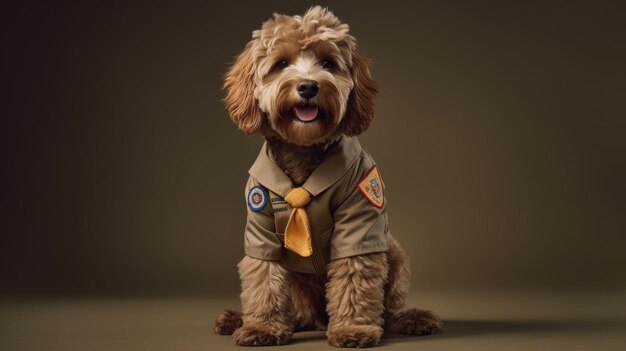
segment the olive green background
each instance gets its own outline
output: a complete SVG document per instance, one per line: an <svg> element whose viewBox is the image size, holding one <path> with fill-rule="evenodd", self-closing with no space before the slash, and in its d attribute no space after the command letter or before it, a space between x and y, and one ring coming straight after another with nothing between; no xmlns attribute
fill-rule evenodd
<svg viewBox="0 0 626 351"><path fill-rule="evenodd" d="M626 93L625 6L617 2L559 2L339 1L323 2L350 26L362 50L374 60L373 75L381 85L377 119L360 141L378 162L386 184L391 228L412 258L413 290L600 290L626 288ZM152 295L237 294L236 264L243 254L244 184L263 139L242 135L230 121L221 102L220 82L228 64L272 11L301 15L312 3L299 1L89 2L64 3L19 1L2 6L1 110L3 195L0 252L0 292L5 295Z"/></svg>

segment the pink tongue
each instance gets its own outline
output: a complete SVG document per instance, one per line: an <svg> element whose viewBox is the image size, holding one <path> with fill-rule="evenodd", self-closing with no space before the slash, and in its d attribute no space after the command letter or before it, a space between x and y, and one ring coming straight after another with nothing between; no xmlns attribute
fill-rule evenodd
<svg viewBox="0 0 626 351"><path fill-rule="evenodd" d="M294 106L295 113L298 119L302 121L306 122L314 120L317 116L318 112L318 107L314 106L306 106L308 107L300 106L296 106L295 108Z"/></svg>

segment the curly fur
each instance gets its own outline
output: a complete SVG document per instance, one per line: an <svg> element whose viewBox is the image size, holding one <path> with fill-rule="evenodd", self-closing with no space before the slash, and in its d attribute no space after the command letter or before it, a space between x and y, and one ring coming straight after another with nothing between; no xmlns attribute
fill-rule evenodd
<svg viewBox="0 0 626 351"><path fill-rule="evenodd" d="M275 161L296 186L303 184L324 158L326 151L342 135L357 136L368 128L375 116L375 98L378 88L370 73L371 62L356 48L356 40L349 33L349 27L327 10L318 6L310 9L302 16L275 15L256 31L225 77L224 86L226 93L224 100L232 120L247 134L261 133L267 140L270 152ZM279 263L244 257L238 266L242 287L241 300L242 312L226 310L217 317L215 329L216 334L232 334L237 345L281 345L287 343L296 330L327 330L329 345L340 347L369 347L377 344L384 333L418 335L429 334L441 328L441 321L432 312L404 308L409 289L410 271L408 257L394 238L390 236L389 251L340 259L330 262L326 277L286 271ZM319 94L305 99L296 92L297 83L304 79L317 81L319 85ZM303 104L316 107L319 112L313 121L304 122L295 117L295 107Z"/></svg>
<svg viewBox="0 0 626 351"><path fill-rule="evenodd" d="M290 296L286 291L290 288L287 280L288 272L276 262L260 260L245 256L238 265L242 288L242 292L240 296L243 314L242 319L243 325L233 333L233 337L237 345L265 346L270 345L281 345L287 343L292 336L294 323L294 311L290 307Z"/></svg>
<svg viewBox="0 0 626 351"><path fill-rule="evenodd" d="M334 261L329 266L327 280L313 275L285 271L278 264L246 257L239 264L243 290L241 297L244 315L249 308L249 315L261 317L253 320L250 327L235 335L236 343L242 345L279 345L287 342L294 331L317 330L327 330L330 345L344 347L363 347L372 346L379 342L382 333L406 335L429 335L440 329L442 324L439 318L431 312L412 308L403 310L408 293L410 273L408 258L395 239L391 236L389 251L384 254L373 254L353 257ZM223 335L231 334L243 325L242 313L226 310L216 318L215 333ZM269 279L276 280L280 283L263 286ZM277 272L269 269L273 264L278 271L278 276L268 276ZM262 320L267 321L264 328L257 327ZM267 330L268 325L280 327ZM249 300L248 296L255 296L254 302ZM280 317L278 323L271 320L276 317ZM268 294L277 294L268 300ZM254 333L258 334L260 338L254 338Z"/></svg>
<svg viewBox="0 0 626 351"><path fill-rule="evenodd" d="M388 274L386 253L377 253L336 260L329 264L327 290L327 310L330 317L327 334L330 345L338 347L369 347L378 343L383 332L384 290Z"/></svg>
<svg viewBox="0 0 626 351"><path fill-rule="evenodd" d="M269 148L275 160L278 165L292 181L297 186L302 185L319 164L323 161L327 147L331 144L323 145L303 146L290 144L280 139L271 138L267 140Z"/></svg>
<svg viewBox="0 0 626 351"><path fill-rule="evenodd" d="M223 335L231 335L238 329L243 325L242 317L242 313L238 311L234 311L226 309L217 316L214 331L216 334Z"/></svg>
<svg viewBox="0 0 626 351"><path fill-rule="evenodd" d="M328 316L325 308L326 304L325 293L325 284L326 280L311 274L305 274L291 273L290 278L291 290L290 292L296 319L295 328L296 331L316 330L326 330L328 323Z"/></svg>
<svg viewBox="0 0 626 351"><path fill-rule="evenodd" d="M329 11L320 7L312 7L303 17L274 14L274 18L264 23L261 29L253 32L252 38L230 69L225 78L224 85L226 96L224 100L232 120L247 134L260 132L267 137L280 139L293 144L308 146L326 143L342 134L357 135L367 129L375 115L375 97L378 87L370 72L370 62L356 47L356 40L348 34L349 28L347 24L342 23ZM320 118L311 123L303 123L293 119L293 106L304 102L294 88L301 79L313 79L320 84L320 93L306 102L320 108ZM321 65L325 59L334 62L334 67L326 69ZM288 61L290 65L281 69L275 65L282 60Z"/></svg>

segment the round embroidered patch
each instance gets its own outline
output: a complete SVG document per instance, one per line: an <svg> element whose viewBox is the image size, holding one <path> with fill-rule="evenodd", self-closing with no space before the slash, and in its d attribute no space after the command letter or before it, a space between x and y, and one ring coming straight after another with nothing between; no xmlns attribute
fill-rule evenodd
<svg viewBox="0 0 626 351"><path fill-rule="evenodd" d="M264 208L267 202L267 195L265 191L262 186L258 185L250 189L248 196L248 205L251 210L256 212Z"/></svg>

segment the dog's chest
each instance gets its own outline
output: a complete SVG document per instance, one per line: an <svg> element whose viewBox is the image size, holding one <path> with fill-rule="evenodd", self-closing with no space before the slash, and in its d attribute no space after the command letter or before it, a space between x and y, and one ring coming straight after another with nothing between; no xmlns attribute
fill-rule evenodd
<svg viewBox="0 0 626 351"><path fill-rule="evenodd" d="M288 269L304 273L313 273L324 274L326 265L330 259L331 240L334 226L332 191L327 191L313 198L311 202L305 207L309 220L313 250L313 254L309 257L302 257L289 250L283 248L282 257L281 261ZM276 233L275 233L284 246L284 233L291 213L293 209L281 196L269 190L269 201L273 213Z"/></svg>

